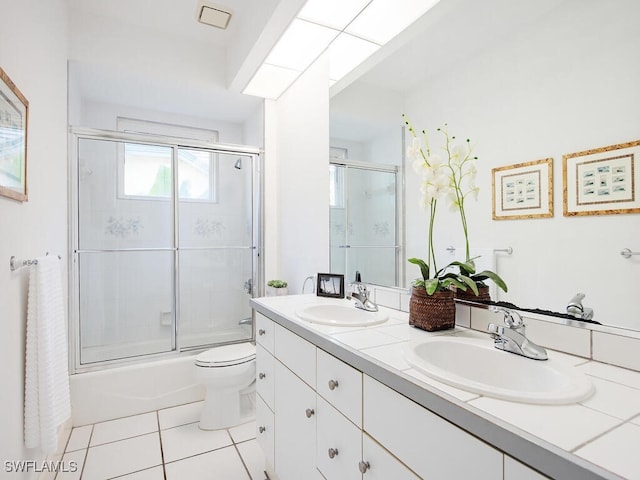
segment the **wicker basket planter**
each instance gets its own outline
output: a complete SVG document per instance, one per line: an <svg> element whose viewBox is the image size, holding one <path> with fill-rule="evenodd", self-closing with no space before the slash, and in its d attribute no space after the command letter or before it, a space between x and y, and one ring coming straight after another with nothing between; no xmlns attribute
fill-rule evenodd
<svg viewBox="0 0 640 480"><path fill-rule="evenodd" d="M428 331L436 331L454 328L455 324L455 309L454 292L449 290L446 291L436 292L432 295L427 294L424 288L417 288L413 287L411 297L409 311L409 324L418 328Z"/></svg>
<svg viewBox="0 0 640 480"><path fill-rule="evenodd" d="M491 301L490 291L488 286L478 286L478 295L476 296L472 290L468 288L466 291L456 289L455 294L455 298L457 299L469 301Z"/></svg>

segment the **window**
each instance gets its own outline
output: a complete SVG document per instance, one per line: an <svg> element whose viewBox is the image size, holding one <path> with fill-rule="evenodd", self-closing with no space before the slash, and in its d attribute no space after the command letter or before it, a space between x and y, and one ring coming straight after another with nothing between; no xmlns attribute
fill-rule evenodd
<svg viewBox="0 0 640 480"><path fill-rule="evenodd" d="M341 165L331 164L329 166L329 173L330 177L329 181L330 193L330 207L344 208L344 173L345 167Z"/></svg>
<svg viewBox="0 0 640 480"><path fill-rule="evenodd" d="M155 199L167 199L171 197L172 189L172 148L145 144L123 143L120 149L118 190L120 198ZM217 160L215 154L194 149L178 149L178 183L179 199L184 200L216 202L217 198L216 186ZM143 133L170 136L215 143L218 139L218 131L124 118L118 118L118 130L133 133Z"/></svg>

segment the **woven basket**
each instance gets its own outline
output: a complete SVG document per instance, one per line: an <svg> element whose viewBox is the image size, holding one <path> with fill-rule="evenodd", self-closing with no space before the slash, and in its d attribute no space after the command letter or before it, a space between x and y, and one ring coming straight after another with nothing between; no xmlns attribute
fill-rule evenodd
<svg viewBox="0 0 640 480"><path fill-rule="evenodd" d="M464 290L456 289L455 294L455 298L457 299L469 301L491 301L490 291L488 286L478 286L478 295L476 296L474 292L468 288L465 292Z"/></svg>
<svg viewBox="0 0 640 480"><path fill-rule="evenodd" d="M436 331L454 328L455 324L455 309L454 292L449 290L445 291L437 292L431 295L427 294L424 288L419 288L413 287L410 301L409 314L409 324L418 328L428 331Z"/></svg>

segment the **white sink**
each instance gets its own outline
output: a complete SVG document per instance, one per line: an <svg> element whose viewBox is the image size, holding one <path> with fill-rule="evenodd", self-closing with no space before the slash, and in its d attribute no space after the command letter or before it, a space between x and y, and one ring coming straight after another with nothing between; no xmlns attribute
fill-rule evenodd
<svg viewBox="0 0 640 480"><path fill-rule="evenodd" d="M494 348L492 340L461 338L446 336L413 342L405 349L405 359L412 366L426 375L443 383L465 390L495 398L531 404L567 404L576 403L589 397L595 391L592 382L580 372L560 364L552 359L543 361L530 359Z"/></svg>
<svg viewBox="0 0 640 480"><path fill-rule="evenodd" d="M370 312L356 308L353 304L349 303L348 305L332 304L312 304L300 309L296 313L298 317L308 322L313 323L336 326L367 326L379 324L384 322L388 319L388 315L382 312Z"/></svg>

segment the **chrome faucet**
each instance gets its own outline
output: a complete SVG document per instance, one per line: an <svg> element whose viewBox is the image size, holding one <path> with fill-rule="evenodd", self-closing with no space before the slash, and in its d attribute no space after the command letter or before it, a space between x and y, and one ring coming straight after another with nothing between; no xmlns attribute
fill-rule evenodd
<svg viewBox="0 0 640 480"><path fill-rule="evenodd" d="M594 312L592 308L587 308L583 307L582 302L586 295L583 293L577 293L569 302L566 308L567 314L571 315L577 318L589 320L593 318Z"/></svg>
<svg viewBox="0 0 640 480"><path fill-rule="evenodd" d="M487 329L494 341L495 348L520 355L529 358L539 360L547 360L548 356L546 350L542 347L530 341L525 334L525 325L521 316L518 312L504 308L498 307L491 307L491 311L496 313L501 311L504 315L504 322L506 326L490 323Z"/></svg>
<svg viewBox="0 0 640 480"><path fill-rule="evenodd" d="M350 292L351 297L355 300L355 307L361 309L372 312L378 312L378 306L373 302L369 298L369 292L366 285L362 283L361 279L361 275L359 271L356 271L355 281L350 285L351 293Z"/></svg>

